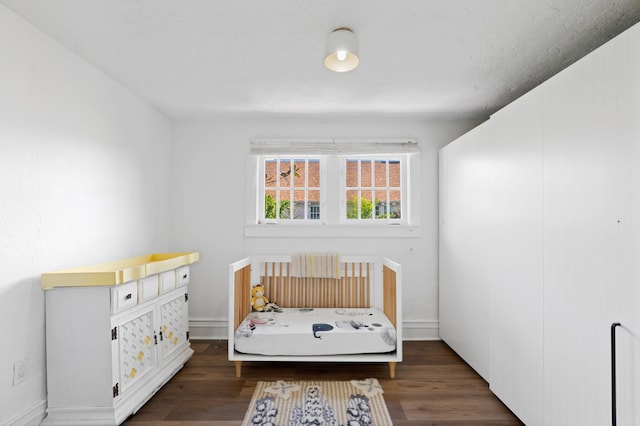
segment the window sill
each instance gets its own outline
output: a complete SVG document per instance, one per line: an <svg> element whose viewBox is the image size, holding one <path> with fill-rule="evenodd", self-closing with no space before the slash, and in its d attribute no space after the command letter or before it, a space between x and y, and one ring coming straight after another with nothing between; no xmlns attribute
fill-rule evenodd
<svg viewBox="0 0 640 426"><path fill-rule="evenodd" d="M307 238L311 237L318 238L419 238L421 235L421 227L417 226L395 225L378 225L374 226L368 225L298 225L276 224L252 224L250 225L245 225L245 237L254 238L266 237L283 238L297 238L295 237Z"/></svg>

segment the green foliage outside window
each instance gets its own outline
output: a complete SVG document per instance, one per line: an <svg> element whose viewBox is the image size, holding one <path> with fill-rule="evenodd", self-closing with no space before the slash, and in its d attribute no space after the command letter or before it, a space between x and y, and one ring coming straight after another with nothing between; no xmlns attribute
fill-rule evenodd
<svg viewBox="0 0 640 426"><path fill-rule="evenodd" d="M277 213L276 201L271 195L265 194L265 219L276 219L276 211ZM286 200L280 202L279 218L289 218L290 201Z"/></svg>
<svg viewBox="0 0 640 426"><path fill-rule="evenodd" d="M368 219L372 218L373 205L371 201L365 198L360 198L360 203L361 215L362 216L358 217L358 196L354 195L354 196L347 200L347 219Z"/></svg>
<svg viewBox="0 0 640 426"><path fill-rule="evenodd" d="M369 219L373 218L374 212L374 206L385 205L382 201L377 198L375 200L375 205L368 199L364 198L360 198L361 216L358 218L358 196L356 195L347 200L347 219ZM384 208L380 214L375 214L375 219L386 219L388 218L399 219L400 217L399 213L393 211L387 216Z"/></svg>

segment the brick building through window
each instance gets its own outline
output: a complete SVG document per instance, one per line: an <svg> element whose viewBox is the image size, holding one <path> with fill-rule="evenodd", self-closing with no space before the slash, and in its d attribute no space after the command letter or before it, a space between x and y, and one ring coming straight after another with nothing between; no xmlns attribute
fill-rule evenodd
<svg viewBox="0 0 640 426"><path fill-rule="evenodd" d="M320 160L311 158L297 158L295 159L266 159L264 163L265 177L264 187L265 191L265 219L320 219L321 187L321 180ZM347 158L345 165L344 181L347 219L397 219L401 217L401 162L395 159Z"/></svg>

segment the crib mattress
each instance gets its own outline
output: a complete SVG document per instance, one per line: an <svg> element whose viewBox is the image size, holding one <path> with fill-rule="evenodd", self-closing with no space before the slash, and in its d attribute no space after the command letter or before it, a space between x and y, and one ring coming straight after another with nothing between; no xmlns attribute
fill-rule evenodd
<svg viewBox="0 0 640 426"><path fill-rule="evenodd" d="M377 353L386 353L396 351L396 331L392 323L382 311L374 308L360 309L311 308L285 308L277 312L252 312L242 321L235 334L235 350L241 353L276 356L280 355L293 356L335 355Z"/></svg>

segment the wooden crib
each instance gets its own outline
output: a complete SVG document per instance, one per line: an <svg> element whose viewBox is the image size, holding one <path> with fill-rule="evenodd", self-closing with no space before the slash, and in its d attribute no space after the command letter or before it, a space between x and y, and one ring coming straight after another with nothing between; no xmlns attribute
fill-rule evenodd
<svg viewBox="0 0 640 426"><path fill-rule="evenodd" d="M248 257L233 263L229 266L229 350L228 354L229 360L235 362L237 378L241 376L242 361L293 361L316 362L388 362L390 370L390 377L394 379L396 362L402 362L402 347L401 266L387 258L379 256L341 256L336 277L326 278L292 276L292 255L261 255ZM266 298L282 308L377 308L384 312L396 330L396 351L384 353L308 356L288 355L269 356L241 353L235 350L235 333L241 323L251 311L251 287L256 284L264 285Z"/></svg>

